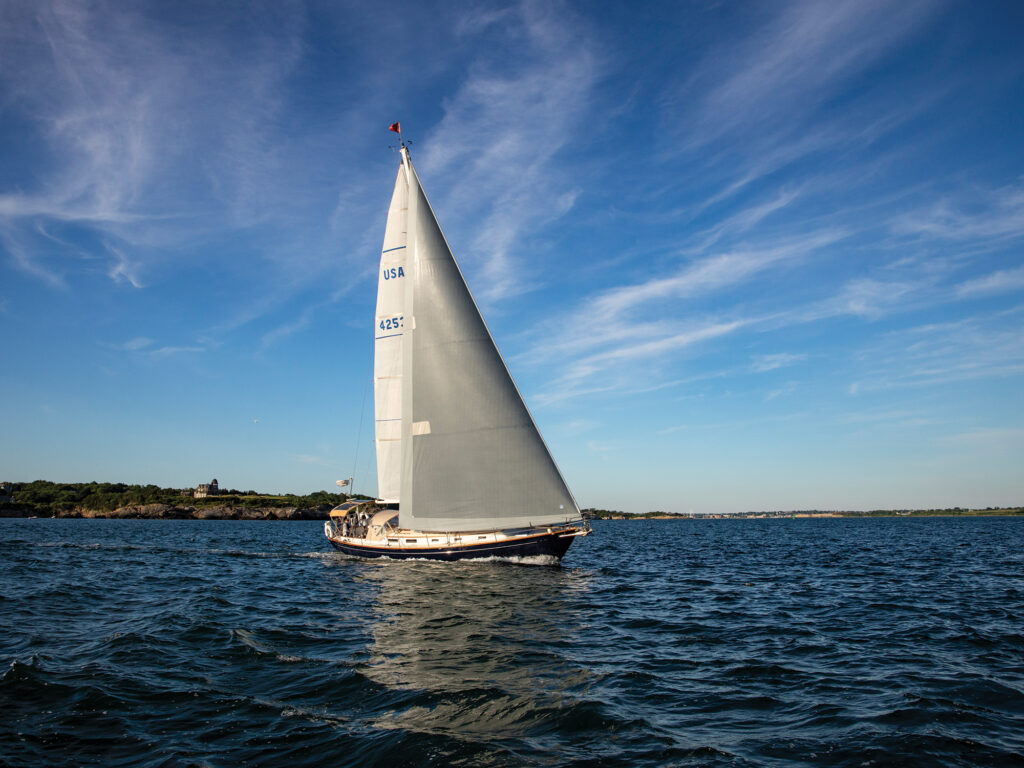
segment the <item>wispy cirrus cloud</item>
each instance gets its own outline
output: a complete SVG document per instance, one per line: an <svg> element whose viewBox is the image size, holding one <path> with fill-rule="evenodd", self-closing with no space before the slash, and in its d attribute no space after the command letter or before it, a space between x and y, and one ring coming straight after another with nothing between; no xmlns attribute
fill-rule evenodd
<svg viewBox="0 0 1024 768"><path fill-rule="evenodd" d="M485 301L496 301L530 289L531 281L516 255L523 242L522 233L539 230L571 209L579 192L572 177L558 167L554 156L570 142L591 107L593 93L604 66L581 18L568 16L564 8L527 0L494 12L469 11L456 23L459 34L494 40L469 66L469 75L455 93L445 100L443 117L431 136L423 164L435 179L443 174L458 181L449 183L447 206L455 215L446 222L472 221L472 252L459 255L466 265L480 259L487 286L478 292ZM514 58L507 55L510 45L517 49Z"/></svg>
<svg viewBox="0 0 1024 768"><path fill-rule="evenodd" d="M743 282L783 260L797 257L798 249L783 246L770 249L720 253L690 262L671 277L660 277L641 283L613 289L596 298L594 302L597 317L617 318L635 308L667 299L682 299L706 292L718 290Z"/></svg>
<svg viewBox="0 0 1024 768"><path fill-rule="evenodd" d="M910 294L916 290L917 284L896 280L881 280L871 277L854 278L846 283L837 295L820 306L821 317L844 315L852 315L871 318L880 317L902 302Z"/></svg>
<svg viewBox="0 0 1024 768"><path fill-rule="evenodd" d="M861 373L851 385L850 392L854 394L887 389L925 386L977 379L1015 376L1024 373L1024 308L1018 307L1009 311L981 314L951 322L926 324L888 333L859 352L857 360Z"/></svg>
<svg viewBox="0 0 1024 768"><path fill-rule="evenodd" d="M732 333L745 325L745 321L735 320L700 324L682 331L668 334L644 342L619 346L581 358L573 363L563 379L572 380L581 379L598 373L606 369L641 360L664 355L701 342L717 338Z"/></svg>
<svg viewBox="0 0 1024 768"><path fill-rule="evenodd" d="M1024 429L1018 428L996 427L985 427L949 435L942 439L945 444L974 448L994 448L1018 450L1024 446Z"/></svg>
<svg viewBox="0 0 1024 768"><path fill-rule="evenodd" d="M161 360L181 355L203 353L209 351L213 345L210 340L200 339L194 344L167 345L169 344L159 345L153 339L143 336L139 336L120 343L104 343L100 345L116 352L125 353L138 359Z"/></svg>
<svg viewBox="0 0 1024 768"><path fill-rule="evenodd" d="M956 287L957 295L963 298L988 295L1007 292L1024 290L1024 266L1011 269L999 270L977 278L969 279Z"/></svg>
<svg viewBox="0 0 1024 768"><path fill-rule="evenodd" d="M841 413L834 418L835 423L839 425L869 428L888 429L894 427L902 429L914 429L924 427L934 426L941 423L938 419L922 410L894 409L875 409Z"/></svg>
<svg viewBox="0 0 1024 768"><path fill-rule="evenodd" d="M182 346L165 346L147 350L146 353L151 359L162 359L185 354L203 353L208 351L208 347L196 345L184 345Z"/></svg>
<svg viewBox="0 0 1024 768"><path fill-rule="evenodd" d="M891 148L848 164L853 148L864 149L935 106L948 86L921 83L909 77L887 93L874 90L864 75L903 47L934 18L939 4L926 0L906 4L896 11L881 1L821 4L799 0L767 9L752 28L700 56L695 66L662 98L662 119L677 140L657 154L671 182L636 205L650 222L666 210L682 224L673 236L678 268L665 268L672 260L659 253L654 277L587 295L521 357L533 362L559 360L562 370L543 396L548 402L585 392L626 389L628 376L609 375L626 361L646 361L648 377L702 340L770 332L839 317L877 320L933 300L939 276L926 273L933 260L923 259L913 268L886 272L879 264L891 243L867 251L847 241L875 241L890 234L889 224L915 202L889 189L900 205L871 207L863 198L850 206L850 189L870 182L899 157ZM829 158L820 167L795 179L779 172L814 157ZM864 262L861 269L836 263L844 250ZM674 198L691 196L698 201L687 209L679 207ZM589 376L605 376L602 388L589 386ZM686 187L695 174L699 179L700 190ZM637 252L626 261L634 264L643 256ZM759 280L771 287L757 291ZM902 109L891 109L897 97Z"/></svg>
<svg viewBox="0 0 1024 768"><path fill-rule="evenodd" d="M695 247L696 252L703 252L715 245L724 238L741 234L751 229L772 215L785 209L798 198L800 194L799 190L782 189L771 198L762 202L758 202L733 214L718 222L697 237L699 242Z"/></svg>
<svg viewBox="0 0 1024 768"><path fill-rule="evenodd" d="M766 402L792 394L799 388L799 384L793 380L785 384L781 387L771 390L763 395L763 400Z"/></svg>
<svg viewBox="0 0 1024 768"><path fill-rule="evenodd" d="M807 359L807 355L802 353L797 354L791 353L774 353L776 354L755 355L751 364L751 369L756 372L761 373L789 366Z"/></svg>
<svg viewBox="0 0 1024 768"><path fill-rule="evenodd" d="M837 89L881 59L888 51L906 44L908 36L931 16L938 4L928 1L908 2L896 8L880 0L860 2L847 1L824 4L803 1L784 4L778 14L749 36L739 38L734 44L707 56L679 93L679 98L696 98L690 113L694 123L688 129L692 143L699 145L736 132L770 134L776 129L794 130L794 122L818 109Z"/></svg>
<svg viewBox="0 0 1024 768"><path fill-rule="evenodd" d="M950 83L926 77L905 76L902 80L887 79L885 91L863 81L871 71L908 44L935 17L942 3L927 0L905 3L897 10L882 1L817 3L806 0L792 0L744 17L749 27L740 26L725 46L717 45L702 55L692 70L667 88L661 106L661 121L676 138L664 155L700 171L711 189L698 206L711 209L794 166L818 162L822 174L833 174L855 156L859 175L870 175L877 159L866 162L864 151L930 110L950 91Z"/></svg>
<svg viewBox="0 0 1024 768"><path fill-rule="evenodd" d="M815 290L829 295L808 297L796 302L767 301L758 311L730 292L783 267L797 273L813 264L812 257L852 236L849 231L815 233L766 250L719 254L692 261L674 275L613 289L585 299L574 319L558 322L560 327L581 329L550 335L550 340L534 345L524 358L534 362L559 358L563 372L541 396L541 404L610 391L632 391L629 375L609 375L611 371L631 370L630 361L671 361L674 354L695 344L740 334L765 334L844 317L873 322L899 314L910 314L954 300L989 292L1013 290L1023 278L1019 269L1005 270L955 286L943 282L955 273L955 262L944 266L939 259L901 259L898 263L882 264L869 274L849 278L837 285L823 281ZM955 326L916 326L920 340L908 335L887 337L909 345L906 352L893 351L888 364L892 367L883 375L879 369L874 381L854 381L849 391L858 392L883 387L1014 374L1024 367L1024 354L1010 313L987 322L977 319ZM737 366L717 373L726 377L748 372L767 372L807 359L807 353L756 354L748 368ZM718 318L693 313L680 300L716 298ZM695 381L692 377L652 383L656 389ZM602 387L589 386L589 378L601 374ZM941 329L946 335L941 342L927 343ZM916 369L905 368L911 360L921 364ZM657 314L661 320L643 320ZM773 396L789 393L785 388Z"/></svg>
<svg viewBox="0 0 1024 768"><path fill-rule="evenodd" d="M6 252L13 263L19 270L40 280L54 289L67 290L67 284L63 275L59 272L52 269L35 257L31 245L25 242L23 235L15 228L7 228L0 226L0 244Z"/></svg>
<svg viewBox="0 0 1024 768"><path fill-rule="evenodd" d="M138 276L139 264L128 257L121 248L109 243L103 243L109 252L113 255L114 259L107 274L116 282L126 282L135 288L142 288L143 284Z"/></svg>
<svg viewBox="0 0 1024 768"><path fill-rule="evenodd" d="M111 345L112 348L124 351L138 351L150 346L154 343L153 340L147 337L136 337L117 345Z"/></svg>
<svg viewBox="0 0 1024 768"><path fill-rule="evenodd" d="M976 188L962 191L957 197L945 197L922 209L911 211L896 217L893 222L893 229L900 233L941 240L970 241L975 244L984 243L1002 244L1008 241L1024 238L1024 185L1014 185L995 189Z"/></svg>
<svg viewBox="0 0 1024 768"><path fill-rule="evenodd" d="M826 230L777 240L758 249L738 249L686 260L674 274L662 275L643 282L613 288L585 299L583 306L568 319L559 318L556 325L563 329L575 329L555 334L546 334L547 340L532 346L526 358L536 361L558 358L568 362L564 380L577 379L617 365L622 361L658 357L701 341L730 333L765 320L742 311L730 319L691 318L680 301L722 293L743 285L770 270L791 267L812 254L842 240L846 232Z"/></svg>
<svg viewBox="0 0 1024 768"><path fill-rule="evenodd" d="M111 279L139 286L154 245L178 244L213 226L212 211L253 208L254 191L270 187L254 177L266 171L266 119L276 107L276 90L297 59L297 7L280 14L280 25L268 32L253 31L235 48L218 39L219 25L231 18L215 14L183 31L142 5L128 7L103 2L92 4L50 0L10 9L10 22L0 34L0 83L7 95L6 106L33 127L34 149L39 155L32 173L10 174L0 192L0 228L25 238L37 237L43 221L52 236L68 225L93 232L92 242L104 244ZM15 261L26 273L62 277L72 266L58 248L29 247Z"/></svg>

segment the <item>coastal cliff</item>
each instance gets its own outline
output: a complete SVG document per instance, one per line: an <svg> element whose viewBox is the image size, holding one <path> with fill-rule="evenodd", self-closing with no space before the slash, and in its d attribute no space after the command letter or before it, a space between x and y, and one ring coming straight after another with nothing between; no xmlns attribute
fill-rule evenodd
<svg viewBox="0 0 1024 768"><path fill-rule="evenodd" d="M245 520L325 520L332 505L322 505L314 507L247 507L220 505L193 506L189 505L174 505L163 503L124 506L113 510L99 510L78 507L69 511L58 512L53 516L63 518L153 519Z"/></svg>
<svg viewBox="0 0 1024 768"><path fill-rule="evenodd" d="M41 480L29 482L3 482L0 486L0 517L150 519L297 520L326 519L331 508L351 497L345 494L320 491L304 495L284 494L264 494L253 491L220 491L213 495L198 496L192 489L165 488L117 483L56 483Z"/></svg>

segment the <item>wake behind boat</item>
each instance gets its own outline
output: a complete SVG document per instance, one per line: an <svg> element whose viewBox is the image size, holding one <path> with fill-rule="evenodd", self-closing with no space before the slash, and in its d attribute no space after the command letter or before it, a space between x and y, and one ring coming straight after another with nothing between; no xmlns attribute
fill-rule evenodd
<svg viewBox="0 0 1024 768"><path fill-rule="evenodd" d="M378 497L374 502L350 502L334 508L324 530L335 549L359 556L453 560L478 557L562 557L575 537L589 534L589 528L541 436L483 320L424 193L404 142L387 221L381 257L375 318L374 386Z"/></svg>

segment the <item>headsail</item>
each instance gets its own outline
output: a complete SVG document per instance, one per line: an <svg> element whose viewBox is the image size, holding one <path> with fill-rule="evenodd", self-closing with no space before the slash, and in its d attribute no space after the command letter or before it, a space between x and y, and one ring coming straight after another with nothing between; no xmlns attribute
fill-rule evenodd
<svg viewBox="0 0 1024 768"><path fill-rule="evenodd" d="M405 296L409 175L404 161L399 169L389 210L382 249L375 316L374 390L375 402L375 434L378 480L378 497L385 502L399 502L401 479L401 431L403 370L402 359Z"/></svg>
<svg viewBox="0 0 1024 768"><path fill-rule="evenodd" d="M456 263L403 146L403 170L408 172L407 229L402 337L401 481L400 526L421 531L468 531L552 524L581 518L579 510L538 431L494 343Z"/></svg>

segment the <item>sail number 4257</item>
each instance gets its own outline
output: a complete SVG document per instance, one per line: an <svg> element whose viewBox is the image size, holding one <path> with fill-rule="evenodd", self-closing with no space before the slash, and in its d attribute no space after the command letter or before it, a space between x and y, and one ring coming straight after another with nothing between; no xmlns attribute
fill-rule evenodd
<svg viewBox="0 0 1024 768"><path fill-rule="evenodd" d="M391 330L395 330L403 327L403 316L396 316L394 317L384 318L379 321L379 327L382 331Z"/></svg>

